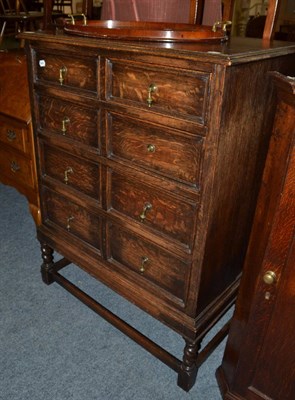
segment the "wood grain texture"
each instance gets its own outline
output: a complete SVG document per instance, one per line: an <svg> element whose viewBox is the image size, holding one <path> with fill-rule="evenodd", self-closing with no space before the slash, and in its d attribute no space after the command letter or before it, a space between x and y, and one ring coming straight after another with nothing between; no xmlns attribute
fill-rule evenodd
<svg viewBox="0 0 295 400"><path fill-rule="evenodd" d="M165 72L154 66L150 65L140 66L136 66L135 62L129 63L127 59L123 64L117 59L110 59L107 65L110 69L109 74L112 78L110 92L106 94L109 101L119 102L123 101L127 102L138 103L137 105L147 105L148 91L151 84L157 85L155 91L151 93L152 99L152 103L151 107L154 111L187 116L195 119L204 124L207 107L207 96L209 88L209 74L201 73L197 71L184 71L180 77L175 69L165 68Z"/></svg>
<svg viewBox="0 0 295 400"><path fill-rule="evenodd" d="M88 162L83 159L79 158L50 146L43 145L42 148L41 153L43 160L43 176L49 177L59 181L63 184L82 192L98 201L100 198L100 184L99 180L100 174L100 166L94 163Z"/></svg>
<svg viewBox="0 0 295 400"><path fill-rule="evenodd" d="M199 185L202 153L203 138L200 136L193 138L181 136L179 131L168 130L160 125L148 124L144 121L141 121L129 118L122 114L110 113L109 116L110 121L108 134L110 138L108 151L111 158L119 158L124 160L152 170L179 181L190 184L197 189ZM153 145L152 152L148 149ZM185 164L182 160L186 160Z"/></svg>
<svg viewBox="0 0 295 400"><path fill-rule="evenodd" d="M63 230L65 235L67 235L69 241L71 235L76 236L98 249L100 248L100 219L94 215L91 214L82 207L76 204L64 197L47 189L42 192L42 198L44 218L43 221L50 224L51 223L55 224Z"/></svg>
<svg viewBox="0 0 295 400"><path fill-rule="evenodd" d="M182 243L191 248L192 246L194 228L197 205L188 203L185 198L181 200L176 198L171 194L166 194L159 188L146 186L144 182L132 182L126 177L118 175L113 171L112 173L111 186L110 190L112 194L111 205L112 209L138 221L146 203L150 203L152 207L151 210L146 212L146 217L142 223L143 227L148 226L158 230L158 231L171 236Z"/></svg>
<svg viewBox="0 0 295 400"><path fill-rule="evenodd" d="M56 98L40 96L39 100L40 126L41 129L48 130L68 137L90 146L98 146L97 127L98 122L97 119L97 111L88 108L75 105L72 103ZM68 121L65 125L66 132L62 132L63 125L63 121L66 117Z"/></svg>
<svg viewBox="0 0 295 400"><path fill-rule="evenodd" d="M114 225L110 227L110 255L114 260L127 268L131 269L139 275L135 280L144 287L146 286L145 280L151 281L155 284L153 290L156 294L160 288L169 292L178 299L180 299L182 307L186 297L186 292L187 288L189 268L187 264L179 260L168 253L130 233L121 229ZM144 271L141 273L142 259L144 257L148 258L144 265ZM122 274L124 272L121 267Z"/></svg>
<svg viewBox="0 0 295 400"><path fill-rule="evenodd" d="M1 59L0 68L1 73L0 86L0 106L1 114L11 117L26 124L28 124L31 120L30 102L26 62L26 56L20 51L13 51L8 53L2 52L0 55ZM17 77L17 87L15 83L15 79L11 79L11 77Z"/></svg>
<svg viewBox="0 0 295 400"><path fill-rule="evenodd" d="M43 80L52 82L58 85L70 86L92 91L97 91L96 64L96 60L91 59L89 60L76 59L74 60L69 56L58 55L47 53L41 51L36 54L37 61L36 68L37 73L36 78L41 81ZM66 69L63 75L63 83L60 82L60 71L64 66Z"/></svg>

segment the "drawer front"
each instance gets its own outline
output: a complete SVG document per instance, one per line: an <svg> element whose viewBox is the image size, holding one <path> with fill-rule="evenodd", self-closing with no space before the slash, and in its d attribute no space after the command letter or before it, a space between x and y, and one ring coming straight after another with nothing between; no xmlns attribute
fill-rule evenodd
<svg viewBox="0 0 295 400"><path fill-rule="evenodd" d="M66 185L86 194L87 195L92 197L98 201L100 200L100 165L74 156L55 148L42 143L40 146L41 150L42 168L42 172L43 176L47 176L56 179Z"/></svg>
<svg viewBox="0 0 295 400"><path fill-rule="evenodd" d="M12 122L11 124L0 120L0 141L3 143L8 144L12 147L21 151L25 153L26 151L26 144L28 140L28 128L26 127L16 127Z"/></svg>
<svg viewBox="0 0 295 400"><path fill-rule="evenodd" d="M150 227L169 236L190 247L191 247L193 239L194 224L197 206L164 193L158 188L151 188L140 182L135 183L128 179L122 175L118 174L113 171L111 181L111 208L122 214L142 223L142 225Z"/></svg>
<svg viewBox="0 0 295 400"><path fill-rule="evenodd" d="M209 83L210 73L182 72L181 75L176 72L167 69L165 70L154 69L146 67L143 68L131 66L128 62L122 63L116 61L109 64L111 80L107 95L108 100L118 102L131 102L137 105L159 112L185 118L189 117L194 118L200 123L205 123L209 89Z"/></svg>
<svg viewBox="0 0 295 400"><path fill-rule="evenodd" d="M113 225L109 226L110 234L110 257L118 263L123 273L127 269L138 273L138 279L143 285L145 281L151 282L161 288L175 296L183 301L185 300L186 289L187 285L189 266L185 263L179 260L170 254L126 231L122 230L117 226Z"/></svg>
<svg viewBox="0 0 295 400"><path fill-rule="evenodd" d="M112 158L120 158L131 162L143 167L152 169L174 179L182 181L196 187L199 182L200 168L202 152L203 139L200 137L189 139L176 135L168 129L162 129L158 127L129 119L121 115L109 114L109 127L110 147L109 152Z"/></svg>
<svg viewBox="0 0 295 400"><path fill-rule="evenodd" d="M13 151L8 150L6 149L0 148L0 169L3 174L8 177L12 179L17 183L22 186L27 186L33 188L35 180L34 179L34 170L32 161L26 157Z"/></svg>
<svg viewBox="0 0 295 400"><path fill-rule="evenodd" d="M59 134L73 139L87 145L98 147L98 119L97 110L81 107L65 101L53 98L40 96L39 101L39 107L40 113L39 122L42 128L53 131Z"/></svg>
<svg viewBox="0 0 295 400"><path fill-rule="evenodd" d="M37 80L52 82L62 86L67 86L95 92L97 91L97 67L95 59L81 59L70 56L69 57L39 52L36 55L36 66Z"/></svg>
<svg viewBox="0 0 295 400"><path fill-rule="evenodd" d="M100 250L101 222L99 217L88 212L87 210L62 196L43 187L42 195L43 217L43 221L46 223L50 222L58 226L68 233L73 235L83 241Z"/></svg>

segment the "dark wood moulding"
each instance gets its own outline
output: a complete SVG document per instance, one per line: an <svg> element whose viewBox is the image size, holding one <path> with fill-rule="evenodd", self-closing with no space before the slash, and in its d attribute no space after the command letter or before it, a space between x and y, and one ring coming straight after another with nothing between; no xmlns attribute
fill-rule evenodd
<svg viewBox="0 0 295 400"><path fill-rule="evenodd" d="M204 26L192 24L186 24L154 22L147 22L129 21L127 22L111 20L91 20L84 24L84 22L79 20L74 23L66 21L64 27L64 31L69 34L77 35L85 37L92 37L106 39L136 40L147 41L172 42L176 41L179 42L205 41L206 42L223 41L227 40L226 32L218 28L215 33L210 26Z"/></svg>

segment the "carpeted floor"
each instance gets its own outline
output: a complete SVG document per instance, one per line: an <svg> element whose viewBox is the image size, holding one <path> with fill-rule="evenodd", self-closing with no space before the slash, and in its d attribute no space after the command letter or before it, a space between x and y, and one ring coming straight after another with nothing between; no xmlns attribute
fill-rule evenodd
<svg viewBox="0 0 295 400"><path fill-rule="evenodd" d="M26 199L14 189L0 184L0 392L1 400L177 400L183 399L206 400L221 400L215 376L215 370L220 365L224 348L224 341L200 369L197 383L188 394L179 388L176 383L176 374L85 306L56 284L48 286L42 283L39 271L41 262L39 244L35 237L35 226L28 210ZM72 267L64 273L92 296L157 342L163 345L177 356L181 358L184 342L180 337L112 292L76 267Z"/></svg>

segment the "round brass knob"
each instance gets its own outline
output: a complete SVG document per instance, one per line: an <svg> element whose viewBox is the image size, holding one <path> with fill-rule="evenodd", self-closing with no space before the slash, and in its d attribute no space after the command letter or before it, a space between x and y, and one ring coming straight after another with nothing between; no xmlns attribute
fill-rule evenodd
<svg viewBox="0 0 295 400"><path fill-rule="evenodd" d="M263 280L266 284L270 285L274 284L277 280L277 278L276 274L272 271L268 271L264 274L263 279Z"/></svg>
<svg viewBox="0 0 295 400"><path fill-rule="evenodd" d="M154 153L156 150L156 146L152 144L148 144L147 147L147 151L151 153Z"/></svg>

